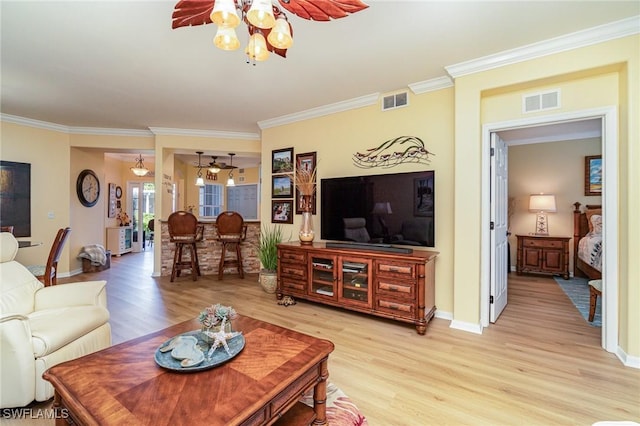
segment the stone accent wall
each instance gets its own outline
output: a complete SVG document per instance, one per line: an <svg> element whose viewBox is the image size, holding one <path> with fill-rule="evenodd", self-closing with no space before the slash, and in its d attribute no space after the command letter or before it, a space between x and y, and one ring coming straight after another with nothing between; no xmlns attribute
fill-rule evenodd
<svg viewBox="0 0 640 426"><path fill-rule="evenodd" d="M197 244L198 258L202 275L217 275L220 259L222 246L216 239L215 222L200 222L204 227L204 239ZM245 273L259 273L260 269L260 264L257 252L257 246L259 242L260 230L260 222L245 222L248 226L246 239L241 245L241 250L243 261L243 269ZM160 221L161 229L161 276L170 276L172 270L175 247L174 243L169 242L168 226L166 221ZM231 259L235 259L235 249L231 252L227 249L227 258ZM236 268L227 268L224 272L237 273ZM183 259L187 260L189 257L188 251L183 250ZM157 232L155 243L159 243L157 236Z"/></svg>

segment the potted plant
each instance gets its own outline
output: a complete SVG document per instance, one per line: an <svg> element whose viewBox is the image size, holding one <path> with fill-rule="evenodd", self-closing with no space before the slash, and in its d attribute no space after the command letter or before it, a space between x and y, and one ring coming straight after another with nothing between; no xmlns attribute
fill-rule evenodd
<svg viewBox="0 0 640 426"><path fill-rule="evenodd" d="M265 292L270 293L274 293L277 286L277 265L278 261L277 254L277 245L283 241L283 235L282 228L278 225L271 227L261 226L260 239L258 246L258 256L262 266L259 277L259 281Z"/></svg>

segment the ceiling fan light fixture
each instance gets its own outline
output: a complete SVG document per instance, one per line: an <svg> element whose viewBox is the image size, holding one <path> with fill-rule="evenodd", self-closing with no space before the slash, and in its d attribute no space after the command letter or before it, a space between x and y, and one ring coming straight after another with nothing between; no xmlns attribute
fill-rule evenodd
<svg viewBox="0 0 640 426"><path fill-rule="evenodd" d="M293 42L291 34L291 30L289 22L286 19L283 14L277 18L274 26L269 34L267 38L270 44L274 47L280 49L286 49L292 46Z"/></svg>
<svg viewBox="0 0 640 426"><path fill-rule="evenodd" d="M250 59L257 61L265 61L269 56L269 52L266 45L266 41L263 34L259 30L253 33L249 39L249 43L246 48L245 52Z"/></svg>
<svg viewBox="0 0 640 426"><path fill-rule="evenodd" d="M131 171L137 176L141 177L146 175L149 171L149 169L148 169L144 166L143 159L140 154L138 158L136 160L136 164L135 166L130 168Z"/></svg>
<svg viewBox="0 0 640 426"><path fill-rule="evenodd" d="M222 50L230 51L238 49L240 46L240 42L236 34L235 29L229 28L219 27L215 36L213 40L214 45Z"/></svg>
<svg viewBox="0 0 640 426"><path fill-rule="evenodd" d="M236 6L234 0L216 0L210 16L211 21L221 28L236 28L240 23L240 19L236 11Z"/></svg>
<svg viewBox="0 0 640 426"><path fill-rule="evenodd" d="M270 0L253 0L252 4L247 13L247 18L250 23L258 28L267 29L272 28L275 24L275 19L273 13L273 6Z"/></svg>
<svg viewBox="0 0 640 426"><path fill-rule="evenodd" d="M235 182L233 178L233 156L236 154L234 153L229 153L230 159L230 167L231 169L229 173L227 181L227 185L228 187L232 187L235 186Z"/></svg>

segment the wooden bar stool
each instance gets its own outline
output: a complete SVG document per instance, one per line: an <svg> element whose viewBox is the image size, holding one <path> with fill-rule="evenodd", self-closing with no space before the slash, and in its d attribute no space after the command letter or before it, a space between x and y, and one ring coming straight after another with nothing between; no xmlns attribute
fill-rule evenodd
<svg viewBox="0 0 640 426"><path fill-rule="evenodd" d="M197 276L201 275L198 258L196 243L202 239L202 230L203 226L198 224L197 218L191 213L184 211L178 211L171 214L168 218L168 229L171 242L176 244L171 277L170 281L173 282L176 276L179 277L183 269L189 269L191 272L192 280L196 282ZM189 260L183 259L183 250L186 249L189 253Z"/></svg>
<svg viewBox="0 0 640 426"><path fill-rule="evenodd" d="M243 217L239 213L232 211L226 211L221 213L217 216L216 223L217 240L222 244L221 256L219 264L218 279L223 280L224 267L237 267L240 278L244 279L243 265L240 245L246 238L247 227L244 223ZM235 249L236 259L226 259L227 248L231 249Z"/></svg>

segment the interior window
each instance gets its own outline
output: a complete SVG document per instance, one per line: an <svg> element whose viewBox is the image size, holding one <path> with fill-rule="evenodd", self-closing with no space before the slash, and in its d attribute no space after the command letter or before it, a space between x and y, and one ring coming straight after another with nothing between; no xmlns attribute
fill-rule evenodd
<svg viewBox="0 0 640 426"><path fill-rule="evenodd" d="M223 204L223 185L219 184L206 184L199 188L199 217L208 217L215 218L221 213Z"/></svg>

